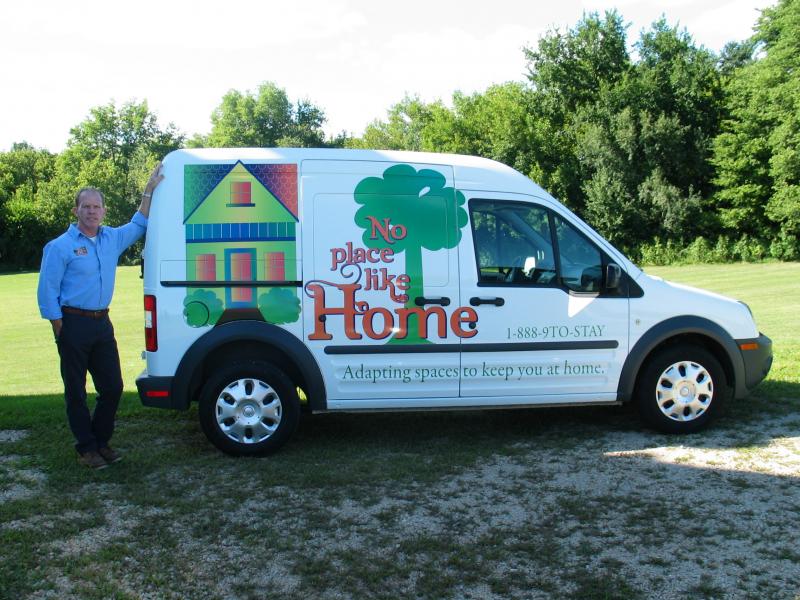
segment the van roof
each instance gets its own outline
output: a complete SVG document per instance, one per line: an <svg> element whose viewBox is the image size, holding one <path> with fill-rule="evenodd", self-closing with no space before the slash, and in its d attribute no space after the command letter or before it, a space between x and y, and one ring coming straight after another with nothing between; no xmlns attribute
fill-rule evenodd
<svg viewBox="0 0 800 600"><path fill-rule="evenodd" d="M533 195L550 202L552 206L559 206L562 211L571 212L532 180L510 167L498 161L469 155L387 150L335 149L331 148L193 148L173 151L162 160L167 169L174 163L178 167L185 164L195 164L219 162L237 162L279 161L300 164L304 161L318 160L361 161L420 164L449 166L453 168L456 188L465 191L507 192ZM596 240L627 268L629 273L635 278L641 274L641 270L618 250L573 213L574 218L597 236Z"/></svg>
<svg viewBox="0 0 800 600"><path fill-rule="evenodd" d="M525 176L503 163L490 159L467 155L388 150L337 149L327 148L196 148L172 151L164 160L165 167L172 163L231 161L268 161L279 160L297 163L312 160L368 161L453 166L457 186L462 189L483 190L494 190L507 188L510 182L523 193L531 193L550 198L549 194ZM498 187L501 179L504 186Z"/></svg>

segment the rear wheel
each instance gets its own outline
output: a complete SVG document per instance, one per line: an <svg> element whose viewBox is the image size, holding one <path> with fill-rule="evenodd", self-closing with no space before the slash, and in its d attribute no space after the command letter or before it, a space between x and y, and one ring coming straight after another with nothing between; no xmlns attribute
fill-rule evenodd
<svg viewBox="0 0 800 600"><path fill-rule="evenodd" d="M199 406L200 423L207 437L217 448L231 455L260 455L272 453L288 441L297 426L300 410L296 387L283 372L269 364L259 361L248 361L235 363L214 373L207 382L202 391Z"/></svg>
<svg viewBox="0 0 800 600"><path fill-rule="evenodd" d="M688 345L679 345L660 351L647 362L638 379L636 389L636 399L641 416L647 424L660 431L667 433L690 433L704 428L719 412L727 394L727 383L724 372L718 360L704 348Z"/></svg>

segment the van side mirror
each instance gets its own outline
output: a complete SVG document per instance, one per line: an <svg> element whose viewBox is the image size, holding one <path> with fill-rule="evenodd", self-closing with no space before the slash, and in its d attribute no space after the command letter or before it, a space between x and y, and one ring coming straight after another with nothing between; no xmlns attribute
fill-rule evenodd
<svg viewBox="0 0 800 600"><path fill-rule="evenodd" d="M622 271L620 266L614 263L609 263L606 267L605 288L611 290L616 289L619 287L621 279Z"/></svg>

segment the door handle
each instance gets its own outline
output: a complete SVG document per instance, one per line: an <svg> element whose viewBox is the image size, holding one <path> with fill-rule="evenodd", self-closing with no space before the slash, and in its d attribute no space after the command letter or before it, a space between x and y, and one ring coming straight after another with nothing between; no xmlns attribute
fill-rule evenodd
<svg viewBox="0 0 800 600"><path fill-rule="evenodd" d="M478 306L484 304L491 304L498 307L503 306L505 302L504 298L500 297L488 298L472 297L470 300L470 306Z"/></svg>
<svg viewBox="0 0 800 600"><path fill-rule="evenodd" d="M446 297L426 297L423 296L415 298L415 304L418 306L423 306L427 304L433 304L443 306L448 306L450 303L450 299Z"/></svg>

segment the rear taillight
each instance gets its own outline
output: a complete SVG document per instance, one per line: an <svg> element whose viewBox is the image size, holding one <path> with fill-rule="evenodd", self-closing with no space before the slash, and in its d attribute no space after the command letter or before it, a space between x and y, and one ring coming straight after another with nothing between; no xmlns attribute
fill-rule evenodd
<svg viewBox="0 0 800 600"><path fill-rule="evenodd" d="M157 333L156 298L154 295L144 295L145 333L146 351L150 352L154 352L158 350Z"/></svg>

